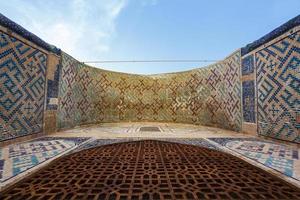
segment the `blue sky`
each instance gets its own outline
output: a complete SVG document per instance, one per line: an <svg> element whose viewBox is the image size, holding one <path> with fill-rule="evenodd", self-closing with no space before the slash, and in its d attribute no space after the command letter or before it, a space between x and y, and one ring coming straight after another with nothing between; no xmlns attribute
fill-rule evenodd
<svg viewBox="0 0 300 200"><path fill-rule="evenodd" d="M48 42L57 46L80 61L97 60L139 60L162 59L208 59L219 60L227 56L237 49L259 38L290 19L300 14L300 0L178 0L53 0L49 1L43 0L9 0L1 1L0 12ZM208 65L208 63L116 63L112 64L92 64L97 67L117 71L142 74L150 74L188 70L194 68Z"/></svg>

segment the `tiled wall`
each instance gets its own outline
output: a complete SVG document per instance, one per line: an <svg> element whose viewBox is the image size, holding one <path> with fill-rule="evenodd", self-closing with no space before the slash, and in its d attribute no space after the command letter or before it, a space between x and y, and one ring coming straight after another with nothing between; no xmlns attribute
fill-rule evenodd
<svg viewBox="0 0 300 200"><path fill-rule="evenodd" d="M278 40L273 41L266 46L255 52L257 95L257 116L258 134L295 142L300 142L300 121L299 117L300 113L300 30L295 31L297 32L287 34Z"/></svg>
<svg viewBox="0 0 300 200"><path fill-rule="evenodd" d="M255 70L254 55L251 53L244 56L243 56L241 64L242 64L241 68L242 68L242 93L243 101L242 99L243 105L243 122L246 123L255 123L256 125L256 103L255 74Z"/></svg>
<svg viewBox="0 0 300 200"><path fill-rule="evenodd" d="M243 99L243 125L245 125L243 129L246 133L253 125L255 134L261 135L278 139L300 143L300 29L299 25L288 30L284 33L274 38L242 56L242 77Z"/></svg>
<svg viewBox="0 0 300 200"><path fill-rule="evenodd" d="M241 109L240 57L239 51L237 51L223 61L208 67L185 72L152 76L133 75L106 71L89 67L77 61L68 55L62 53L62 70L60 83L58 125L59 128L69 128L77 125L100 122L135 121L162 121L191 123L216 126L234 130L240 130L242 118Z"/></svg>
<svg viewBox="0 0 300 200"><path fill-rule="evenodd" d="M0 91L0 140L5 140L30 134L41 132L43 128L44 106L44 102L46 82L46 76L47 55L39 50L30 46L3 32L0 32L0 86L1 84Z"/></svg>
<svg viewBox="0 0 300 200"><path fill-rule="evenodd" d="M36 133L50 133L60 129L73 127L78 125L102 122L137 121L156 121L189 123L213 126L239 131L248 132L278 139L300 143L300 26L300 16L296 17L258 40L242 48L220 62L207 67L179 73L164 74L152 76L145 76L113 72L97 69L84 65L55 47L50 45L4 16L0 14L0 142L24 136L30 136Z"/></svg>
<svg viewBox="0 0 300 200"><path fill-rule="evenodd" d="M47 133L51 133L56 131L57 129L56 125L57 117L58 101L59 81L60 73L61 69L60 60L60 56L50 53L48 55L47 76L46 74L47 83L46 100L45 104L44 121L45 121L44 126L44 132Z"/></svg>
<svg viewBox="0 0 300 200"><path fill-rule="evenodd" d="M57 129L49 124L51 118L56 116L57 104L59 69L59 56L48 50L52 47L34 35L30 33L4 16L0 14L0 142L7 141L11 139L21 138L21 136L31 137L39 133L50 133L50 126L53 132ZM56 118L55 119L53 124L56 125ZM20 32L22 35L15 33ZM55 94L55 87L57 92Z"/></svg>
<svg viewBox="0 0 300 200"><path fill-rule="evenodd" d="M244 81L242 82L243 98L243 118L245 122L248 122L255 123L256 119L255 108L255 84L253 80L247 80L249 81Z"/></svg>

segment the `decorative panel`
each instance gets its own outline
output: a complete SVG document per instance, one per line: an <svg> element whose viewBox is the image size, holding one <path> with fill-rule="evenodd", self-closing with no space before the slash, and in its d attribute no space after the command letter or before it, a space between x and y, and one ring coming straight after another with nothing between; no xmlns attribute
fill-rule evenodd
<svg viewBox="0 0 300 200"><path fill-rule="evenodd" d="M258 130L259 134L289 141L300 142L299 115L297 119L297 113L299 113L300 99L300 75L299 71L300 67L300 33L298 31L256 52L257 81L258 93Z"/></svg>
<svg viewBox="0 0 300 200"><path fill-rule="evenodd" d="M60 58L55 56L51 54L51 55L48 56L48 60L47 77L47 110L57 110L58 106L58 96L59 86L60 66Z"/></svg>
<svg viewBox="0 0 300 200"><path fill-rule="evenodd" d="M197 69L186 72L148 76L137 75L112 72L90 67L79 62L64 53L62 55L62 66L59 97L58 127L63 128L68 128L83 124L102 122L133 121L161 121L191 123L217 126L234 130L240 130L242 114L241 109L240 57L239 50L221 62L217 63L206 68Z"/></svg>
<svg viewBox="0 0 300 200"><path fill-rule="evenodd" d="M40 132L42 131L43 123L44 100L45 92L45 76L47 56L42 52L2 32L0 32L0 93L0 141Z"/></svg>
<svg viewBox="0 0 300 200"><path fill-rule="evenodd" d="M242 75L246 75L251 74L254 72L254 58L253 54L251 54L247 56L242 59Z"/></svg>
<svg viewBox="0 0 300 200"><path fill-rule="evenodd" d="M255 123L255 85L253 80L249 81L244 81L242 84L243 96L242 94L243 100L243 118L245 122Z"/></svg>

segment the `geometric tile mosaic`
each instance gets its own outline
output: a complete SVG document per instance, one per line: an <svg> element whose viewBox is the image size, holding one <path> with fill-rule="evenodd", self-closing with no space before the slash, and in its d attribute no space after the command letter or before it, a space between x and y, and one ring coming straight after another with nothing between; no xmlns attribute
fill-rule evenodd
<svg viewBox="0 0 300 200"><path fill-rule="evenodd" d="M131 138L109 139L94 139L79 137L47 137L37 139L18 145L11 145L9 149L10 151L1 149L0 154L1 156L0 161L0 174L5 184L13 177L34 167L51 158L64 153L69 149L68 147L72 148L76 145L79 146L66 154L70 154L84 150L110 144L137 141L148 140L150 139L141 137ZM277 144L254 138L211 138L207 139L201 138L153 138L149 140L154 140L175 143L193 145L221 151L222 149L218 144L226 147L232 151L238 152L242 155L254 160L268 167L276 170L290 177L300 180L299 175L296 169L300 167L299 157L300 153L298 149L293 147ZM15 165L7 164L12 162L15 161ZM3 171L4 162L5 164L5 170ZM6 155L4 159L2 155Z"/></svg>
<svg viewBox="0 0 300 200"><path fill-rule="evenodd" d="M206 125L216 125L223 128L234 130L241 130L242 117L241 104L240 61L240 52L237 51L223 61L212 65L206 68L202 68L180 73L149 76L135 75L130 75L122 73L111 72L89 67L77 61L70 56L64 53L62 55L62 65L59 91L58 128L68 128L83 124L103 122L134 121L154 121L173 122L192 123Z"/></svg>
<svg viewBox="0 0 300 200"><path fill-rule="evenodd" d="M55 67L53 80L49 79L48 78L47 85L47 110L57 110L58 107L57 102L59 86L60 67L60 66L58 63Z"/></svg>
<svg viewBox="0 0 300 200"><path fill-rule="evenodd" d="M286 175L287 176L291 177L300 181L300 172L295 168L299 169L300 165L300 152L299 148L274 143L262 140L247 138L208 138L211 140L226 147L231 150L243 155L260 163L266 166L276 170Z"/></svg>
<svg viewBox="0 0 300 200"><path fill-rule="evenodd" d="M194 200L199 199L294 199L300 199L300 189L257 167L252 165L237 157L223 152L205 148L182 144L149 140L108 145L89 149L68 155L54 161L49 165L5 190L2 194L2 199L85 199L122 200L129 199L138 200L159 199L163 200L178 199Z"/></svg>
<svg viewBox="0 0 300 200"><path fill-rule="evenodd" d="M245 122L248 122L255 123L255 87L253 79L252 81L243 81L242 83L242 87L243 93L242 91L243 103L243 117Z"/></svg>
<svg viewBox="0 0 300 200"><path fill-rule="evenodd" d="M70 149L84 142L90 138L84 138L76 137L72 138L56 137L46 137L44 138L40 138L26 142L20 144L10 145L6 147L0 148L0 183L3 183L16 176L46 161L47 160L65 152Z"/></svg>
<svg viewBox="0 0 300 200"><path fill-rule="evenodd" d="M40 132L42 131L43 125L44 97L45 95L45 76L47 57L44 53L0 31L0 86L0 136L0 141Z"/></svg>
<svg viewBox="0 0 300 200"><path fill-rule="evenodd" d="M242 66L242 75L246 75L250 74L254 72L254 57L252 53L251 55L249 55L242 59L241 66L242 64L241 68Z"/></svg>
<svg viewBox="0 0 300 200"><path fill-rule="evenodd" d="M256 52L257 81L258 105L258 134L288 141L300 142L300 119L299 119L300 103L300 32L298 31Z"/></svg>

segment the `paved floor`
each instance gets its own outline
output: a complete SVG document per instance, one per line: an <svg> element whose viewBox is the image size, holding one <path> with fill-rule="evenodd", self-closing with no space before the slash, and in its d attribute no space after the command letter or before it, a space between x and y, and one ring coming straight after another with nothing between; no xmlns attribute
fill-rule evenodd
<svg viewBox="0 0 300 200"><path fill-rule="evenodd" d="M99 138L103 139L104 138L110 139L117 138L134 138L138 137L147 138L192 138L215 137L224 137L228 136L233 137L250 137L247 135L235 132L217 128L185 124L173 123L155 123L145 122L143 123L109 123L98 125L77 128L60 132L55 134L55 136L66 136L70 137L75 136L75 137L80 136ZM146 130L140 129L146 127L157 127L160 131L154 130L156 131Z"/></svg>
<svg viewBox="0 0 300 200"><path fill-rule="evenodd" d="M6 146L0 149L0 189L4 189L10 185L20 180L56 159L67 154L89 148L101 146L107 144L149 139L168 141L185 144L189 144L227 152L271 173L299 187L300 187L300 169L299 146L294 144L284 144L281 142L261 139L256 137L216 128L190 125L184 124L162 123L109 123L106 124L81 127L56 133L48 136L17 144Z"/></svg>
<svg viewBox="0 0 300 200"><path fill-rule="evenodd" d="M195 146L152 140L139 141L113 144L85 150L78 152L57 160L33 175L23 180L1 194L0 199L80 199L134 199L138 200L153 199L300 199L300 189L291 185L280 179L242 160L224 152Z"/></svg>

